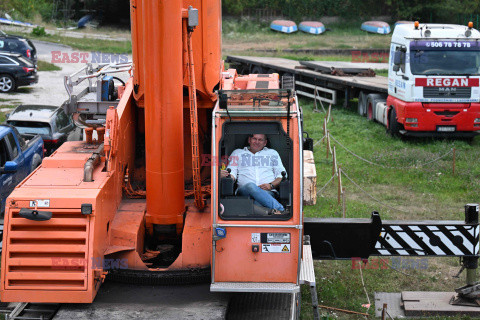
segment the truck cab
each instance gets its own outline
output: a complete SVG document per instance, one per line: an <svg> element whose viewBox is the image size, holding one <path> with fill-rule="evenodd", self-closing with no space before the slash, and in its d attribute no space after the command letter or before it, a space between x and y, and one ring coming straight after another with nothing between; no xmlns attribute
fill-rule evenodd
<svg viewBox="0 0 480 320"><path fill-rule="evenodd" d="M0 210L2 214L4 213L6 200L15 187L36 168L40 165L43 157L43 141L41 137L37 136L26 142L14 127L6 125L1 125L0 128L0 189L1 205Z"/></svg>
<svg viewBox="0 0 480 320"><path fill-rule="evenodd" d="M480 67L480 32L469 26L434 24L419 24L417 21L414 25L410 24L398 25L393 34L390 49L390 54L388 78L388 98L385 105L377 105L377 119L379 113L384 115L383 118L392 133L415 136L436 135L443 135L463 137L472 137L480 128L480 93L479 89Z"/></svg>

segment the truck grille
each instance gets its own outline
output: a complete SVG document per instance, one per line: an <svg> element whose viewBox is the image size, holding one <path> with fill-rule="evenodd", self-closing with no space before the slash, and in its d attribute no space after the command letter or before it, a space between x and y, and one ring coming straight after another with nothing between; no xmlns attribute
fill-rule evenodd
<svg viewBox="0 0 480 320"><path fill-rule="evenodd" d="M19 210L14 210L8 226L4 248L7 259L6 271L5 284L5 289L68 290L86 290L87 284L88 231L89 227L87 217L81 214L79 209L54 209L52 219L45 221L32 221L19 216Z"/></svg>
<svg viewBox="0 0 480 320"><path fill-rule="evenodd" d="M435 87L425 87L424 86L423 91L424 98L470 98L471 96L471 87L455 87L451 88Z"/></svg>

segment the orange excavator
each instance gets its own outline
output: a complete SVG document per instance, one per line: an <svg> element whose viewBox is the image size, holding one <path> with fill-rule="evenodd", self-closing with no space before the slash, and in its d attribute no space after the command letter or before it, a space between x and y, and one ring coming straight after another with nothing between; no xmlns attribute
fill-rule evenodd
<svg viewBox="0 0 480 320"><path fill-rule="evenodd" d="M147 277L159 281L181 281L186 272L197 281L211 280L211 291L299 292L299 277L302 254L302 143L301 112L292 88L281 88L279 74L239 76L235 69L225 69L221 57L221 2L217 0L154 1L131 0L133 62L130 69L126 64L116 67L131 72L131 78L116 87L108 72L115 67L86 68L88 75L76 81L97 79L97 86L77 95L70 94L63 108L86 127L86 141L66 142L14 190L6 205L1 277L1 300L46 303L91 303L108 273L113 277ZM244 147L249 136L256 133L267 134L270 148L277 150L286 169L279 187L278 199L286 208L283 214L273 215L248 197L236 197L232 180L219 176L233 150ZM92 104L89 94L98 100ZM67 88L73 81L67 79Z"/></svg>
<svg viewBox="0 0 480 320"><path fill-rule="evenodd" d="M298 305L300 284L310 284L315 309L316 293L312 259L368 259L369 255L392 256L460 256L467 271L467 286L460 289L466 299L472 299L471 289L480 290L475 277L479 245L478 204L466 205L464 221L435 222L431 221L381 221L379 214L373 211L370 219L303 219L303 140L302 115L294 90L294 79L276 74L238 75L235 69L225 67L221 59L221 0L131 0L133 63L83 68L85 75L75 74L64 79L69 97L63 106L76 122L85 127L85 141L66 142L21 183L16 188L7 199L5 207L0 294L2 302L71 303L92 303L106 276L116 279L154 284L210 281L211 292L249 292L290 293L294 305ZM276 150L285 168L278 186L277 200L286 208L280 215L255 204L253 199L236 195L235 181L220 174L221 169L247 159L235 159L231 156L234 150L245 147L249 136L264 133L268 138L268 147ZM111 75L119 71L130 72L127 80ZM75 86L88 82L87 87L74 95ZM263 165L265 159L258 159L251 165Z"/></svg>

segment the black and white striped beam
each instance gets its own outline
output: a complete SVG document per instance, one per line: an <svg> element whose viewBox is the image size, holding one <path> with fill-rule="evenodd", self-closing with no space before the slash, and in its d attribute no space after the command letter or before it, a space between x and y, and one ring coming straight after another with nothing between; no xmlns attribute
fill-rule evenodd
<svg viewBox="0 0 480 320"><path fill-rule="evenodd" d="M477 256L479 251L479 228L478 224L466 224L460 221L383 221L381 230L381 234L375 245L375 249L372 255L379 256Z"/></svg>

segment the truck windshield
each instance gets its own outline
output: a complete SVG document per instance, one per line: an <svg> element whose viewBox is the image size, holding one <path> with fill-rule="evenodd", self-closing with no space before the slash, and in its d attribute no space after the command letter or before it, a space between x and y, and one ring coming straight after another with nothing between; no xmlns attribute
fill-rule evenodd
<svg viewBox="0 0 480 320"><path fill-rule="evenodd" d="M15 127L21 135L34 135L38 134L43 135L50 135L51 133L50 125L47 123L40 122L18 121L8 121L8 125L9 124Z"/></svg>
<svg viewBox="0 0 480 320"><path fill-rule="evenodd" d="M480 75L480 48L476 42L470 41L419 41L414 43L410 47L410 66L412 74L419 75Z"/></svg>

